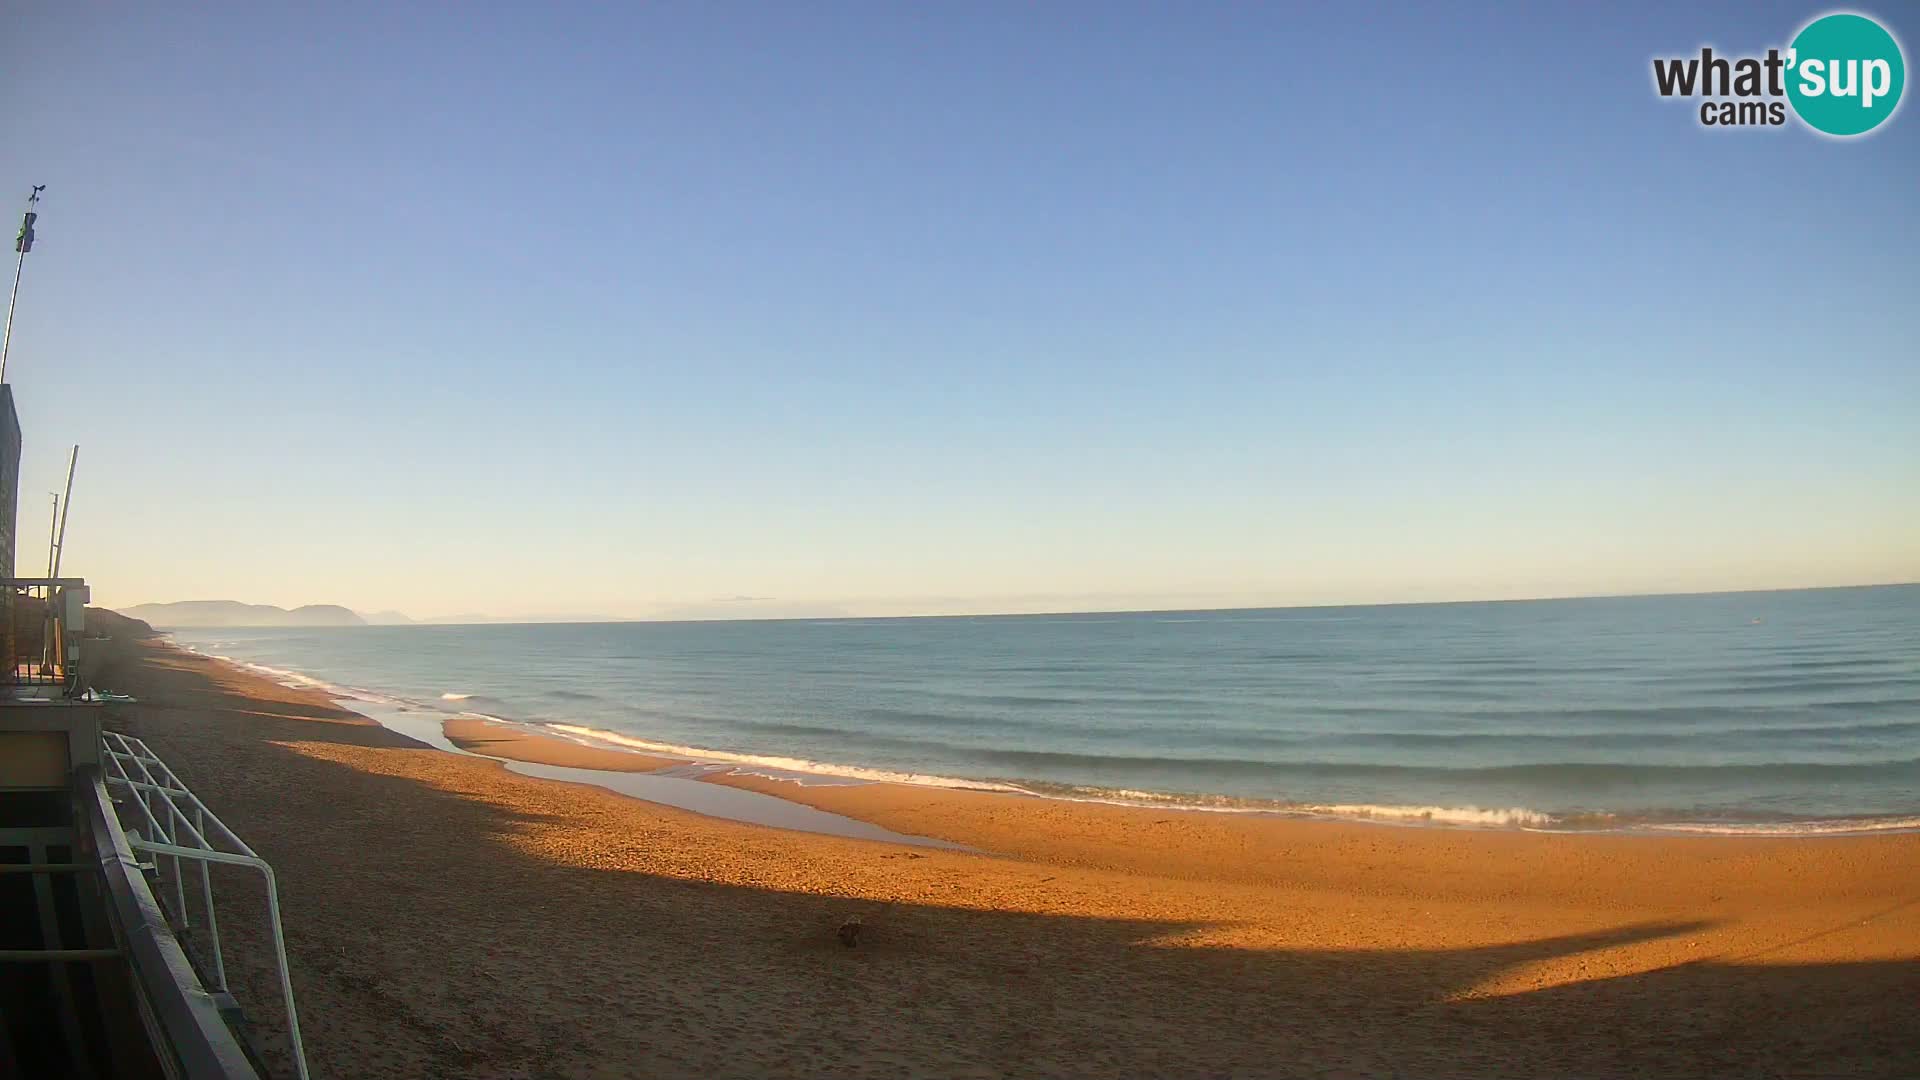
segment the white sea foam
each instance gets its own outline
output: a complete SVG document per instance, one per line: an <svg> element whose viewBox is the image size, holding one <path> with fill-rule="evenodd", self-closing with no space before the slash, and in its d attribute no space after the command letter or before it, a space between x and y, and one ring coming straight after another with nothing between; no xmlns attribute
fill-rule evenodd
<svg viewBox="0 0 1920 1080"><path fill-rule="evenodd" d="M633 750L706 762L722 762L750 768L757 767L793 773L808 773L868 781L902 783L933 787L1025 793L1032 793L1010 784L829 763L797 758L718 751L647 740L578 725L550 724L545 728L587 741L605 743Z"/></svg>
<svg viewBox="0 0 1920 1080"><path fill-rule="evenodd" d="M1249 814L1296 812L1298 807L1273 801L1248 800L1221 795L1177 794L1163 792L1071 786L1065 787L1035 784L1018 790L1054 800L1140 808L1152 808L1212 813Z"/></svg>
<svg viewBox="0 0 1920 1080"><path fill-rule="evenodd" d="M315 690L330 696L384 705L404 705L402 700L369 689L337 684L295 671L223 656L215 655L211 657L274 680L287 688Z"/></svg>
<svg viewBox="0 0 1920 1080"><path fill-rule="evenodd" d="M1886 817L1738 823L1734 822L1661 823L1644 826L1647 830L1672 833L1725 836L1826 836L1896 831L1920 831L1920 817Z"/></svg>
<svg viewBox="0 0 1920 1080"><path fill-rule="evenodd" d="M1471 806L1457 807L1381 805L1307 805L1235 799L1227 796L1183 795L1126 789L1028 787L1000 782L884 770L785 757L718 751L654 741L576 725L552 724L543 727L584 741L610 744L637 751L735 765L734 771L752 774L759 769L776 779L797 779L793 774L811 774L864 781L901 783L919 786L1018 793L1065 801L1203 812L1245 814L1274 813L1458 826L1548 828L1557 822L1552 815L1526 808L1486 809Z"/></svg>
<svg viewBox="0 0 1920 1080"><path fill-rule="evenodd" d="M449 692L440 694L440 699L446 701L463 701L472 698L477 695L469 693L459 693Z"/></svg>
<svg viewBox="0 0 1920 1080"><path fill-rule="evenodd" d="M271 678L290 688L305 688L327 690L336 690L343 689L325 681L297 672L248 661L237 661L241 666L254 672Z"/></svg>
<svg viewBox="0 0 1920 1080"><path fill-rule="evenodd" d="M1337 804L1333 805L1305 805L1295 808L1301 812L1359 819L1495 827L1547 828L1557 823L1553 815L1524 807L1496 808L1405 805Z"/></svg>
<svg viewBox="0 0 1920 1080"><path fill-rule="evenodd" d="M1033 793L1060 800L1122 806L1218 813L1291 815L1402 823L1418 823L1453 826L1508 827L1543 829L1563 824L1555 815L1522 807L1501 809L1459 806L1348 804L1307 804L1270 800L1251 800L1219 795L1179 794L1149 791L1076 787L1057 790L1047 787Z"/></svg>

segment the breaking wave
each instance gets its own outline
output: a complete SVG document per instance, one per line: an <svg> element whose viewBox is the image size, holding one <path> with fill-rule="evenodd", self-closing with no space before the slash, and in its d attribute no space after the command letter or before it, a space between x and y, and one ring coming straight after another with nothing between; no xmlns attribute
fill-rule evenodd
<svg viewBox="0 0 1920 1080"><path fill-rule="evenodd" d="M694 761L733 764L749 772L756 768L878 782L906 783L922 786L1033 794L1015 784L890 770L789 757L711 750L648 740L597 729L567 724L546 724L539 727L582 740L609 744L631 750Z"/></svg>

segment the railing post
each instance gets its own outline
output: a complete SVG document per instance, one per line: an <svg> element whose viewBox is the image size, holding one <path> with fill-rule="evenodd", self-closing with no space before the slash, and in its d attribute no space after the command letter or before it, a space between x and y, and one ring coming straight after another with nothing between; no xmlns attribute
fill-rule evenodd
<svg viewBox="0 0 1920 1080"><path fill-rule="evenodd" d="M173 882L179 917L183 929L189 929L193 926L190 914L187 910L185 901L184 878L180 857L176 855L172 859L173 871Z"/></svg>
<svg viewBox="0 0 1920 1080"><path fill-rule="evenodd" d="M260 866L266 881L271 925L288 1024L291 1046L301 1080L307 1080L307 1070L294 1000L284 935L278 901L276 879L270 866L261 861Z"/></svg>
<svg viewBox="0 0 1920 1080"><path fill-rule="evenodd" d="M221 942L214 905L210 874L211 863L201 860L200 867L203 905L208 932L208 939L218 992L228 993ZM204 837L205 831L203 810L196 808L196 828Z"/></svg>

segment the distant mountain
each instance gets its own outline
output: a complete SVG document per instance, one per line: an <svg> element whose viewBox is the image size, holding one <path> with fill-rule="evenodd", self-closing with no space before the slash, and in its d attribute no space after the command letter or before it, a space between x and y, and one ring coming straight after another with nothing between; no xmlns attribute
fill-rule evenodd
<svg viewBox="0 0 1920 1080"><path fill-rule="evenodd" d="M289 610L270 605L247 604L221 600L139 605L121 610L121 614L144 621L159 629L176 628L374 626L580 622L585 623L624 621L616 617L600 614L554 614L531 616L499 616L469 613L416 619L394 609L362 614L337 605L309 605Z"/></svg>
<svg viewBox="0 0 1920 1080"><path fill-rule="evenodd" d="M270 605L254 605L222 600L137 605L123 610L119 614L146 622L157 628L281 627L365 626L367 621L347 608L336 605L307 605L290 610Z"/></svg>

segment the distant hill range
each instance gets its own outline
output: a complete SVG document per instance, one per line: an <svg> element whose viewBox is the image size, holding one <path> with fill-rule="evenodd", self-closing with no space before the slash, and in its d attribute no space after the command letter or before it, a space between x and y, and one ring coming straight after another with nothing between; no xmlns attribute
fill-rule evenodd
<svg viewBox="0 0 1920 1080"><path fill-rule="evenodd" d="M370 621L344 607L336 605L308 605L289 610L275 606L251 604L222 600L209 600L140 605L120 610L122 615L143 621L157 628L289 627L361 626Z"/></svg>
<svg viewBox="0 0 1920 1080"><path fill-rule="evenodd" d="M120 610L120 614L144 622L157 629L182 629L244 627L305 627L590 622L621 621L611 616L586 614L504 617L473 613L414 619L398 611L386 610L362 615L340 605L319 604L287 609L271 605L249 604L226 600L199 600L138 605Z"/></svg>

